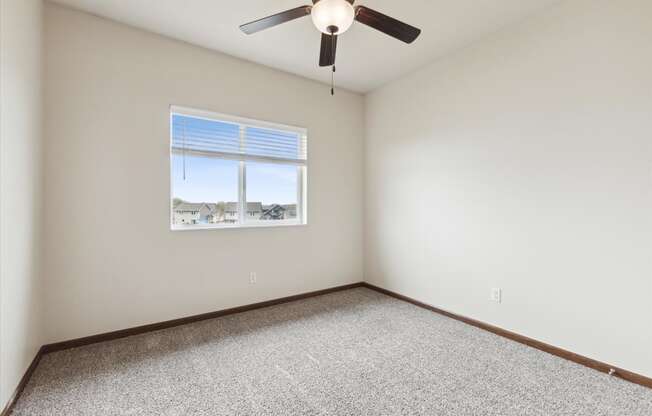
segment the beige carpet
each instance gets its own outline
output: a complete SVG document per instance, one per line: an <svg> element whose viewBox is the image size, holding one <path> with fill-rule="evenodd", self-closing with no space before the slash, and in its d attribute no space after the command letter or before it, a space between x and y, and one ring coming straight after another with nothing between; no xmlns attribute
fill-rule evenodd
<svg viewBox="0 0 652 416"><path fill-rule="evenodd" d="M15 415L420 415L527 415L652 416L652 390L608 376L369 290L361 288L119 340L45 355L15 409Z"/></svg>

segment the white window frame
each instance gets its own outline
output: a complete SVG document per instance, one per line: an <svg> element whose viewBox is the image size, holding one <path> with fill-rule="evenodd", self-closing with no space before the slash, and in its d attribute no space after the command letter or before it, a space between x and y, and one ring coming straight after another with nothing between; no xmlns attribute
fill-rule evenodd
<svg viewBox="0 0 652 416"><path fill-rule="evenodd" d="M173 206L174 190L174 180L172 167L173 117L177 115L186 116L208 120L236 124L240 125L240 144L244 147L244 132L247 127L279 130L298 133L307 143L308 131L305 127L299 127L229 115L186 107L171 105L169 113L169 127L170 131L169 144L170 195L169 200L169 219L171 231L189 231L223 229L258 228L293 226L300 226L307 225L307 214L308 160L300 163L295 160L289 160L259 156L237 156L229 154L214 157L229 160L237 160L239 164L238 195L238 222L233 224L194 225L190 227L176 227L173 222L174 210ZM252 162L287 165L293 164L297 166L297 194L296 219L286 220L253 221L248 219L246 197L246 165L247 161ZM306 153L306 159L310 158Z"/></svg>

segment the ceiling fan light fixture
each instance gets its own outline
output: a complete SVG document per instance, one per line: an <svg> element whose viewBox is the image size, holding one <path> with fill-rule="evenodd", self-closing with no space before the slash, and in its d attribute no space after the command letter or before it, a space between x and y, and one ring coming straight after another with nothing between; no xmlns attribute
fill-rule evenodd
<svg viewBox="0 0 652 416"><path fill-rule="evenodd" d="M354 21L355 13L353 6L347 0L319 0L312 8L311 15L313 22L317 29L324 33L329 35L334 34L341 34L348 30ZM337 28L337 31L333 32L333 27Z"/></svg>

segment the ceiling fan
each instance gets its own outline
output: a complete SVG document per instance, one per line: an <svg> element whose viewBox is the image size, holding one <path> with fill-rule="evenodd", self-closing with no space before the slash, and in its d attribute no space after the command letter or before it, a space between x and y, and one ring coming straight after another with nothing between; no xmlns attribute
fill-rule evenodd
<svg viewBox="0 0 652 416"><path fill-rule="evenodd" d="M244 24L239 27L246 34L252 34L304 16L311 15L314 24L318 30L322 32L319 65L323 67L332 66L332 72L335 73L335 62L337 42L337 37L349 29L355 20L382 32L406 43L411 43L422 33L419 29L361 5L353 6L354 0L313 0L313 5L302 6ZM334 94L334 89L331 85L331 94Z"/></svg>

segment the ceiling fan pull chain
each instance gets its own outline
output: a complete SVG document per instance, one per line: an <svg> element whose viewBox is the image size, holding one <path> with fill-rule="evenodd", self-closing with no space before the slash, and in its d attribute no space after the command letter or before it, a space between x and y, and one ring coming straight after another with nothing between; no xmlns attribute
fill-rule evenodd
<svg viewBox="0 0 652 416"><path fill-rule="evenodd" d="M332 68L331 79L331 95L334 96L334 75L336 71L335 62L335 40L334 31L332 31L331 36L331 58L332 56L331 62L333 62Z"/></svg>

